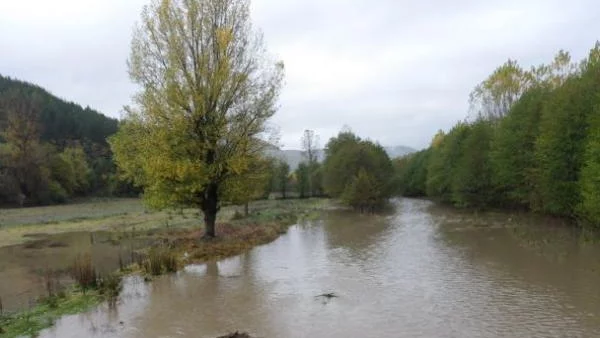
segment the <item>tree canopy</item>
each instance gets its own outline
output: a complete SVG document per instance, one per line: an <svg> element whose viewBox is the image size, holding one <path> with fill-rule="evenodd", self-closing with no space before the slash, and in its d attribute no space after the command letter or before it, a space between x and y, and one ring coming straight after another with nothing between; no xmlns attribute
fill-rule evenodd
<svg viewBox="0 0 600 338"><path fill-rule="evenodd" d="M142 11L141 21L134 33L129 61L129 70L132 80L142 88L135 98L135 105L130 107L118 133L110 140L116 162L127 177L143 188L146 201L153 207L191 206L200 208L204 214L205 237L215 237L215 218L228 188L251 170L252 164L264 151L266 143L260 140L266 129L267 120L274 114L283 76L283 63L270 61L260 35L251 26L248 0L155 0Z"/></svg>
<svg viewBox="0 0 600 338"><path fill-rule="evenodd" d="M516 207L553 215L579 219L585 226L600 227L598 208L600 199L599 146L600 68L600 43L596 43L585 59L578 63L573 63L568 53L561 50L550 64L533 67L527 72L514 61L510 61L498 69L473 92L472 99L477 99L480 114L474 119L456 124L450 131L437 133L428 149L395 162L400 193L410 196L427 196L462 207ZM426 182L423 190L423 176Z"/></svg>
<svg viewBox="0 0 600 338"><path fill-rule="evenodd" d="M326 148L326 156L323 166L323 186L326 193L332 197L340 198L349 205L361 211L372 211L383 204L393 193L394 168L390 159L383 147L368 140L362 140L351 132L345 131L340 133L329 141Z"/></svg>

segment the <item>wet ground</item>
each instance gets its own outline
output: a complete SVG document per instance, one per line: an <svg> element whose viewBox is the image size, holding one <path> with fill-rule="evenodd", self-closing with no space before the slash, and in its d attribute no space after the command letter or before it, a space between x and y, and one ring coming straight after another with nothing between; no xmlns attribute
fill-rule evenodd
<svg viewBox="0 0 600 338"><path fill-rule="evenodd" d="M148 284L136 277L126 278L123 296L116 308L110 309L105 305L84 314L64 317L54 327L43 332L40 337L216 337L239 330L257 337L594 337L600 336L600 245L582 240L579 233L548 219L527 215L510 215L503 213L474 214L436 206L426 201L405 199L397 202L395 214L380 216L363 216L341 211L329 212L319 221L297 225L273 243L256 248L244 255L214 263L191 266L175 275L164 276Z"/></svg>

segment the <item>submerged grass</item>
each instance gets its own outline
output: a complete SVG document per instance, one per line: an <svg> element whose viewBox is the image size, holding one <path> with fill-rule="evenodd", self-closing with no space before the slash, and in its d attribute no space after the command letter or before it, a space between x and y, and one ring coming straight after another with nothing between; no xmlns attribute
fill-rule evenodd
<svg viewBox="0 0 600 338"><path fill-rule="evenodd" d="M181 257L182 263L198 263L217 260L241 254L258 245L267 244L286 232L290 226L301 220L308 220L317 218L321 211L329 207L329 201L322 199L305 200L262 201L254 204L252 212L248 217L242 218L237 217L228 222L219 223L216 230L219 237L211 240L201 240L203 233L197 230L173 232L163 240L170 244L171 251L176 253L177 257Z"/></svg>
<svg viewBox="0 0 600 338"><path fill-rule="evenodd" d="M89 289L97 287L98 277L95 268L92 263L91 255L86 254L84 255L80 255L76 257L71 269L71 274L74 280L84 293Z"/></svg>
<svg viewBox="0 0 600 338"><path fill-rule="evenodd" d="M201 222L200 212L196 209L186 209L175 211L151 211L146 208L140 199L108 199L84 201L74 204L43 207L5 209L0 209L0 247L20 244L36 240L49 235L69 232L124 231L129 232L133 230L140 232L152 229L179 228L191 228L199 226ZM235 209L231 207L226 207L219 213L219 221L225 221L230 219Z"/></svg>
<svg viewBox="0 0 600 338"><path fill-rule="evenodd" d="M74 314L87 310L100 303L105 298L96 291L85 293L73 290L61 297L56 296L40 302L30 310L14 314L8 314L0 315L0 336L8 338L27 336L34 336L39 332L44 329L52 326L56 320L65 315Z"/></svg>
<svg viewBox="0 0 600 338"><path fill-rule="evenodd" d="M166 273L176 272L178 268L179 263L175 252L166 247L154 247L149 250L148 256L144 262L142 266L145 273L153 276L157 276Z"/></svg>
<svg viewBox="0 0 600 338"><path fill-rule="evenodd" d="M322 210L329 208L329 201L323 199L266 201L252 203L251 214L247 217L231 219L238 207L228 207L217 223L218 238L209 241L201 240L203 232L197 228L202 225L197 214L190 216L190 212L183 211L177 214L169 213L169 227L164 227L164 218L146 213L139 214L137 218L132 215L128 223L132 228L116 225L108 226L119 234L138 238L147 237L157 244L143 252L131 252L132 266L126 267L119 255L119 266L122 273L103 276L98 275L89 255L79 255L71 266L70 272L77 286L68 291L58 293L49 291L47 297L30 310L15 314L0 314L0 336L5 337L31 336L48 327L52 326L55 320L64 315L82 312L106 300L113 305L121 290L121 275L127 273L143 272L149 275L157 275L174 272L187 263L196 263L216 260L240 254L249 250L255 246L273 241L299 220L316 218ZM35 239L41 233L52 233L54 229L47 229L58 225L45 225L45 227L31 226L0 229L0 239L8 231L16 229L28 229L26 238ZM158 226L142 224L147 220L159 222ZM60 231L67 229L78 220L66 227L60 227ZM97 221L107 222L111 218L105 218ZM48 284L48 290L53 290L53 285ZM49 274L48 283L52 281ZM79 231L90 229L85 227ZM132 229L125 233L125 229Z"/></svg>

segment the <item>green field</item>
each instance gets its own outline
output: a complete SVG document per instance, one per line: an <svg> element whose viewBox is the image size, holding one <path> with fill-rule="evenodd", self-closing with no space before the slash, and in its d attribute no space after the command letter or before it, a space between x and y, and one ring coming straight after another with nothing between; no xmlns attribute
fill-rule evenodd
<svg viewBox="0 0 600 338"><path fill-rule="evenodd" d="M66 205L26 208L0 209L0 247L19 244L40 236L68 232L93 231L124 231L133 229L142 230L169 228L178 228L201 227L203 223L201 212L196 209L173 210L167 211L153 211L146 208L140 199L94 199ZM308 204L321 203L314 200L288 200L284 201L258 201L251 204L251 210L258 211L258 217L265 216L277 209L296 209L300 206L304 207ZM228 206L223 208L219 214L218 222L226 222L231 220L236 211L243 212L243 207Z"/></svg>
<svg viewBox="0 0 600 338"><path fill-rule="evenodd" d="M110 231L114 230L119 231L135 228L139 230L146 230L156 228L201 226L202 220L199 210L189 209L174 211L152 211L146 208L140 199L94 199L66 205L26 208L0 209L0 247L22 243L33 237L43 235L77 231ZM224 208L220 215L220 221L226 221L234 214L234 207Z"/></svg>

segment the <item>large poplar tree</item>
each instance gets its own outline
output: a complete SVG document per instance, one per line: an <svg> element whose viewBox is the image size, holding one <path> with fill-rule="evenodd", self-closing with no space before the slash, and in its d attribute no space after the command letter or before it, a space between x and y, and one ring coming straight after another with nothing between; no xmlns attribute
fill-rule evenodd
<svg viewBox="0 0 600 338"><path fill-rule="evenodd" d="M131 78L140 88L132 108L127 108L127 114L117 134L111 141L116 161L123 173L144 188L144 195L149 205L160 208L174 206L198 207L204 213L205 237L215 237L215 222L228 182L246 174L266 143L259 140L267 121L274 113L283 75L283 64L269 60L261 36L252 27L248 0L155 0L144 8L140 22L134 33L128 65Z"/></svg>

